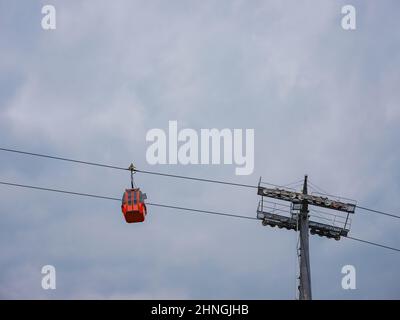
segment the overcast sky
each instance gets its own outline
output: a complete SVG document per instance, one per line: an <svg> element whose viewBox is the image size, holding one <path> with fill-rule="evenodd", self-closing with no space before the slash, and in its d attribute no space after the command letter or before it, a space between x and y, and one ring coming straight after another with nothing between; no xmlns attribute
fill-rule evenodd
<svg viewBox="0 0 400 320"><path fill-rule="evenodd" d="M313 182L331 193L354 199L365 206L399 213L400 172L399 167L400 101L400 25L398 1L233 1L96 1L0 1L0 146L123 166L133 162L142 169L255 184L261 175L265 181L283 185L300 179L307 173ZM263 227L260 222L186 213L149 206L148 218L144 224L125 224L117 202L0 186L0 298L133 298L294 299L296 287L296 236L294 232ZM399 254L346 239L338 241L312 236L310 240L313 297L317 299L400 299ZM255 169L251 176L235 176L235 165L149 165L146 160L146 133L153 128L167 130L169 120L177 120L179 128L255 129ZM129 173L4 153L0 154L0 180L119 197L130 182ZM150 201L255 216L258 199L255 190L136 174L136 182L147 194ZM399 220L356 210L350 235L396 247L400 247ZM341 28L341 7L346 4L353 4L357 11L357 30L346 31ZM41 286L41 267L49 264L57 268L57 289L45 291ZM341 267L350 264L357 268L357 290L342 290ZM46 3L56 7L57 30L43 30L41 9Z"/></svg>

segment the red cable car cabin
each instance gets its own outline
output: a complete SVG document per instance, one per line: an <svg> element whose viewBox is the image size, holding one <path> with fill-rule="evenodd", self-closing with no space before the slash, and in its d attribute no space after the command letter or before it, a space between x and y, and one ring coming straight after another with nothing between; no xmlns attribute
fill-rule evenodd
<svg viewBox="0 0 400 320"><path fill-rule="evenodd" d="M147 213L146 204L145 206L144 200L146 199L146 195L141 192L139 188L132 189L126 189L123 195L121 208L125 218L126 222L129 223L143 222Z"/></svg>

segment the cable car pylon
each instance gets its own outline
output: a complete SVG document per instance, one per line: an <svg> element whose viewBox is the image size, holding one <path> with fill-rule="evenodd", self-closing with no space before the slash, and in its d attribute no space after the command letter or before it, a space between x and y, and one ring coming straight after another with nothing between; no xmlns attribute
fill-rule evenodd
<svg viewBox="0 0 400 320"><path fill-rule="evenodd" d="M308 194L308 176L305 174L302 191L298 192L292 189L285 189L282 187L272 188L263 186L263 183L260 178L258 189L258 193L261 197L257 211L257 218L262 220L262 226L268 226L282 228L299 232L299 238L297 252L299 262L298 293L299 300L312 300L311 279L311 274L309 250L309 234L322 236L333 239L338 240L342 237L347 237L350 230L351 223L350 214L354 214L356 206L356 202L349 199L338 198L317 193ZM309 205L320 207L324 209L335 210L342 213L337 215L322 211L316 211L319 215L311 215ZM277 202L265 201L264 197L291 203L290 205ZM281 212L286 212L290 206L290 216L279 214Z"/></svg>
<svg viewBox="0 0 400 320"><path fill-rule="evenodd" d="M299 236L300 242L298 251L299 255L300 274L299 279L299 300L312 300L311 281L311 275L309 253L309 216L308 203L305 198L302 202L300 213L298 217L299 227ZM307 182L309 176L305 175L302 193L306 196L308 193L308 189Z"/></svg>

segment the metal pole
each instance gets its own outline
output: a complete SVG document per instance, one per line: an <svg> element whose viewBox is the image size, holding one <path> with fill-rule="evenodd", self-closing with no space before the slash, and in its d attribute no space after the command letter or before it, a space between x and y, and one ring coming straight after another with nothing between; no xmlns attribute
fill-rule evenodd
<svg viewBox="0 0 400 320"><path fill-rule="evenodd" d="M301 207L299 220L300 242L300 273L299 296L300 300L312 300L311 287L311 275L309 253L309 239L308 202L306 199L304 199ZM303 194L308 194L307 185L307 174L304 179L303 190Z"/></svg>

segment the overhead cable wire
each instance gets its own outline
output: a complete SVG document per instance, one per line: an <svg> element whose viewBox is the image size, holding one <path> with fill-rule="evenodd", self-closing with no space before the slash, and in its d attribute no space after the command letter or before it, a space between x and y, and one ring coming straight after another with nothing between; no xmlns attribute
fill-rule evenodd
<svg viewBox="0 0 400 320"><path fill-rule="evenodd" d="M56 156L46 155L48 154L35 153L13 149L5 148L0 148L0 151L4 151L9 152L26 155L64 161L69 162L80 164L102 167L112 169L129 171L129 168L118 166L94 162L85 161L74 159ZM145 170L135 169L135 172L139 173L169 177L183 179L205 182L211 183L215 183L234 186L250 188L259 188L255 185L236 183L227 181L211 179L200 178L181 175L170 174L159 172Z"/></svg>
<svg viewBox="0 0 400 320"><path fill-rule="evenodd" d="M85 161L62 157L43 154L24 151L12 149L4 148L0 148L0 151L12 152L13 153L21 154L38 157L47 158L55 160L59 160L69 162L94 166L102 167L111 169L122 170L130 170L127 168L117 166L104 164L100 163L92 162Z"/></svg>
<svg viewBox="0 0 400 320"><path fill-rule="evenodd" d="M395 251L400 252L400 249L398 248L388 246L376 243L376 242L369 241L353 237L349 236L344 236L344 238L346 238L360 242L372 245L383 248Z"/></svg>
<svg viewBox="0 0 400 320"><path fill-rule="evenodd" d="M0 151L2 151L20 154L57 160L87 165L107 168L117 170L121 170L128 171L131 169L124 167L118 166L95 162L86 161L56 156L49 155L40 153L36 153L8 148L4 148L0 147ZM155 175L174 178L191 180L196 181L221 184L226 185L230 185L238 187L253 188L259 188L255 185L238 183L221 180L209 179L193 177L181 175L169 174L160 172L145 170L135 169L135 172L146 174ZM356 206L357 208L371 212L387 216L394 218L400 219L400 215L385 212L357 205ZM281 188L282 186L265 182L262 183L264 184L276 187ZM315 187L327 194L324 190L309 181L310 184Z"/></svg>
<svg viewBox="0 0 400 320"><path fill-rule="evenodd" d="M390 213L385 212L378 210L372 209L357 205L356 207L360 209L375 213L391 217L395 218L400 219L400 216L398 215L397 215Z"/></svg>
<svg viewBox="0 0 400 320"><path fill-rule="evenodd" d="M253 188L258 188L258 186L254 185L237 183L219 180L208 179L193 177L186 176L180 175L170 174L158 172L142 170L136 170L136 172L141 173L169 177L183 179L193 180L203 182L215 183L220 184L236 186L240 187Z"/></svg>
<svg viewBox="0 0 400 320"><path fill-rule="evenodd" d="M395 214L373 209L358 205L356 205L356 208L367 211L382 215L383 215L395 218L400 219L400 215L397 215ZM319 187L310 181L308 182L315 188L321 191L325 194L328 195L328 192L327 192L323 189Z"/></svg>
<svg viewBox="0 0 400 320"><path fill-rule="evenodd" d="M322 194L328 195L329 193L325 190L321 188L315 184L313 183L308 179L308 183L315 189L316 189L317 192L322 192Z"/></svg>
<svg viewBox="0 0 400 320"><path fill-rule="evenodd" d="M52 188L48 188L36 186L21 184L13 183L4 181L0 181L1 186L2 185L31 189L45 191L67 194L72 195L103 199L106 200L121 201L121 199L114 197L97 195L95 194L84 193ZM145 203L150 206L154 206L177 210L188 211L207 214L236 218L251 220L260 220L257 218L253 217L234 214L225 213L221 212L197 209L192 208L169 205L162 204L158 203L151 203ZM400 249L380 244L374 242L352 237L348 236L346 238L361 242L383 248L395 251L400 252Z"/></svg>
<svg viewBox="0 0 400 320"><path fill-rule="evenodd" d="M4 181L0 181L0 184L3 185L24 188L53 192L81 196L95 198L103 199L108 200L121 201L121 199L116 197L104 196L86 193L70 191L66 190L51 188L41 187L29 185L13 183ZM257 218L253 217L235 214L232 214L214 211L197 209L163 204L158 203L146 202L146 205L150 206L154 206L172 209L202 213L217 215L238 218L254 220L258 220Z"/></svg>

